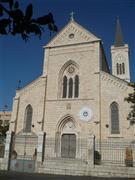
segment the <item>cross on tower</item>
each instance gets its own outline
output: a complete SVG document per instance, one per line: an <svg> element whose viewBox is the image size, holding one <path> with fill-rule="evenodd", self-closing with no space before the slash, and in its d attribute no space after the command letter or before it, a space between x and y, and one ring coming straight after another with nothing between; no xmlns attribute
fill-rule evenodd
<svg viewBox="0 0 135 180"><path fill-rule="evenodd" d="M70 14L70 18L73 22L74 18L74 14L76 14L72 11Z"/></svg>

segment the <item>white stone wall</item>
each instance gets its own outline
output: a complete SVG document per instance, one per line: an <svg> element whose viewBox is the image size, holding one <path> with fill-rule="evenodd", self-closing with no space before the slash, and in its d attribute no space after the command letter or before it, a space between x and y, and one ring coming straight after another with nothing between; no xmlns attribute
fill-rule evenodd
<svg viewBox="0 0 135 180"><path fill-rule="evenodd" d="M129 122L127 119L128 114L130 110L130 104L129 104L125 101L124 100L125 97L128 97L128 95L131 91L132 93L132 88L128 86L128 83L124 82L124 81L117 78L104 72L102 72L101 75L101 123L102 135L102 139L114 137L114 138L117 137L121 138L130 139L134 138L132 127L129 128ZM119 112L120 130L120 134L116 135L111 135L111 121L110 108L110 104L113 102L117 102L118 104ZM109 126L107 129L106 125L110 125Z"/></svg>
<svg viewBox="0 0 135 180"><path fill-rule="evenodd" d="M123 46L118 47L112 46L111 47L112 63L112 73L113 75L118 77L129 82L130 82L130 75L129 60L129 49L127 44L126 44ZM125 73L123 74L119 74L118 76L117 71L117 66L116 68L117 63L121 64L124 63L125 65ZM118 54L122 55L122 59L118 59L117 56L118 55L120 55Z"/></svg>
<svg viewBox="0 0 135 180"><path fill-rule="evenodd" d="M25 109L27 105L31 104L33 111L32 125L34 125L32 132L36 134L43 130L46 134L46 139L52 138L53 142L50 147L46 143L45 155L55 157L55 136L58 131L62 135L63 131L58 129L60 123L66 115L71 116L76 128L73 133L75 133L77 138L83 138L87 139L90 135L95 135L97 139L118 138L133 139L133 132L129 127L129 123L126 118L129 111L129 104L123 100L127 97L129 92L131 92L131 88L128 87L127 82L125 82L116 77L104 72L100 72L100 66L108 71L105 61L105 55L101 56L102 51L101 48L100 40L90 33L85 30L80 26L73 22L70 22L63 30L60 34L53 39L46 47L45 51L43 71L43 76L42 76L17 92L13 104L13 110L11 120L11 125L10 129L18 133L23 130ZM68 98L63 99L60 95L62 90L60 79L61 68L69 61L73 61L77 66L77 70L79 77L79 97L70 99ZM120 135L110 135L110 104L115 101L119 104L120 124ZM87 107L91 109L93 114L91 121L85 122L81 121L79 114L80 110L84 107ZM69 35L74 33L74 38L70 40ZM101 62L104 57L104 64ZM109 126L107 129L106 125ZM30 152L30 147L28 151Z"/></svg>
<svg viewBox="0 0 135 180"><path fill-rule="evenodd" d="M78 114L82 107L87 106L92 109L94 115L92 121L99 121L99 87L98 89L99 83L99 76L95 73L99 72L99 43L99 42L82 45L67 47L55 48L48 50L49 55L47 75L47 89L45 117L45 126L44 128L47 134L48 135L54 137L55 133L57 130L56 128L59 121L67 114L71 114L74 118L80 128L77 130L85 134L92 133L99 133L95 129L96 127L94 123L84 123L80 121ZM70 60L71 60L78 64L79 78L80 83L79 84L79 98L66 99L62 99L62 98L58 96L59 88L60 88L59 83L59 74L61 69L65 63ZM67 104L70 103L71 109L67 109ZM96 132L93 132L93 128L94 130Z"/></svg>
<svg viewBox="0 0 135 180"><path fill-rule="evenodd" d="M33 109L32 124L35 127L32 127L32 131L36 133L39 131L41 131L42 122L43 118L44 105L45 93L46 95L45 90L46 78L41 76L36 80L30 84L18 91L16 96L14 99L13 110L11 120L11 130L16 132L17 133L23 130L24 126L25 110L25 109L29 104L31 105ZM39 122L41 123L38 123Z"/></svg>

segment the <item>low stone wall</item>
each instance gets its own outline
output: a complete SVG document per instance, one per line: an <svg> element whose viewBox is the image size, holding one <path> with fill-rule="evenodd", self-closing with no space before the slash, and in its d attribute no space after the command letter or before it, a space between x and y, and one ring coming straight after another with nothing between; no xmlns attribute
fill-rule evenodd
<svg viewBox="0 0 135 180"><path fill-rule="evenodd" d="M87 176L92 176L107 177L124 177L131 178L135 178L135 168L133 167L125 167L113 166L115 165L111 166L111 165L109 166L96 166L88 171Z"/></svg>
<svg viewBox="0 0 135 180"><path fill-rule="evenodd" d="M50 174L55 174L68 175L89 176L108 177L126 177L135 178L135 167L121 167L112 165L107 166L99 165L91 166L86 162L75 160L71 160L59 159L61 160L55 159L56 160L51 159L47 159L43 162L45 163L38 163L36 167L37 172L41 173Z"/></svg>
<svg viewBox="0 0 135 180"><path fill-rule="evenodd" d="M0 158L0 170L7 170L7 162L4 158Z"/></svg>

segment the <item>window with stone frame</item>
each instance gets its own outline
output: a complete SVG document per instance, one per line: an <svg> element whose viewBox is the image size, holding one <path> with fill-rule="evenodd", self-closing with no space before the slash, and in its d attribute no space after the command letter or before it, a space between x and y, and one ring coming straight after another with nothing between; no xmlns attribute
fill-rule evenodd
<svg viewBox="0 0 135 180"><path fill-rule="evenodd" d="M122 74L125 74L125 65L126 64L122 63Z"/></svg>
<svg viewBox="0 0 135 180"><path fill-rule="evenodd" d="M118 104L115 102L114 102L110 105L111 119L111 134L120 134L119 119L119 111Z"/></svg>
<svg viewBox="0 0 135 180"><path fill-rule="evenodd" d="M117 70L117 75L119 75L120 71L119 70L119 66L118 62L116 66Z"/></svg>
<svg viewBox="0 0 135 180"><path fill-rule="evenodd" d="M63 78L63 98L66 98L67 96L67 77L65 75Z"/></svg>
<svg viewBox="0 0 135 180"><path fill-rule="evenodd" d="M79 95L79 76L77 74L75 77L75 89L74 93L75 97L78 97Z"/></svg>
<svg viewBox="0 0 135 180"><path fill-rule="evenodd" d="M79 96L79 77L78 72L79 74L78 70L75 65L71 64L65 69L65 70L63 74L62 83L62 98L78 98Z"/></svg>
<svg viewBox="0 0 135 180"><path fill-rule="evenodd" d="M117 63L116 66L117 71L117 75L121 74L119 75L124 74L125 74L125 64L124 63L120 64L122 63Z"/></svg>
<svg viewBox="0 0 135 180"><path fill-rule="evenodd" d="M24 127L23 131L26 132L31 132L32 122L32 118L33 110L31 105L28 105L25 110L25 116L24 123Z"/></svg>

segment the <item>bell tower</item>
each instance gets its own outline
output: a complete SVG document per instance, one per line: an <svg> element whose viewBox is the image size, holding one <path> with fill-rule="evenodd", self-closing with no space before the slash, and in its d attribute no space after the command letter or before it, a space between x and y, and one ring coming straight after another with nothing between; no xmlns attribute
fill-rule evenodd
<svg viewBox="0 0 135 180"><path fill-rule="evenodd" d="M115 37L115 41L113 46L111 46L112 65L112 75L117 76L117 77L126 81L130 82L130 78L129 61L129 51L128 44L124 44L122 32L119 20L119 19L118 17L116 24L116 30Z"/></svg>

